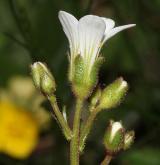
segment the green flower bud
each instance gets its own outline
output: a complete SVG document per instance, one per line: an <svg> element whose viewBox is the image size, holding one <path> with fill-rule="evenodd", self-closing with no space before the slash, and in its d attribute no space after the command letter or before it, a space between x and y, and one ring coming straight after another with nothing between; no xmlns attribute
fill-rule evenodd
<svg viewBox="0 0 160 165"><path fill-rule="evenodd" d="M46 65L40 62L35 62L31 67L31 71L33 80L36 87L37 88L44 94L46 95L50 95L54 93L56 89L56 86L54 78L49 70Z"/></svg>
<svg viewBox="0 0 160 165"><path fill-rule="evenodd" d="M125 95L127 91L128 87L127 82L122 79L124 78L120 78L116 80L108 86L102 91L101 100L100 98L100 103L99 107L102 109L107 109L112 108L117 106Z"/></svg>
<svg viewBox="0 0 160 165"><path fill-rule="evenodd" d="M126 133L124 137L124 145L123 149L125 150L129 148L133 143L135 138L135 134L134 131L130 131Z"/></svg>
<svg viewBox="0 0 160 165"><path fill-rule="evenodd" d="M94 63L90 70L89 69L85 62L81 56L77 56L75 59L74 64L74 72L72 69L73 74L69 73L69 75L73 75L71 80L71 78L70 77L71 84L72 82L72 87L74 94L78 97L82 99L87 98L92 92L94 87L96 86L98 77L98 72L101 65L103 61L103 58L98 58Z"/></svg>
<svg viewBox="0 0 160 165"><path fill-rule="evenodd" d="M104 137L104 144L106 148L107 152L111 153L112 154L116 153L122 149L123 148L124 140L124 129L121 123L119 122L110 121L110 123L109 127L108 127Z"/></svg>

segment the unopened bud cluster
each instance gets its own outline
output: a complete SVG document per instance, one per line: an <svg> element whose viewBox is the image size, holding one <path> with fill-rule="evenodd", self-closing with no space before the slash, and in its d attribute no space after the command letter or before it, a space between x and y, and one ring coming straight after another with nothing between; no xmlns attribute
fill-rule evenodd
<svg viewBox="0 0 160 165"><path fill-rule="evenodd" d="M116 154L117 153L121 150L125 150L129 148L133 142L134 141L134 137L135 137L134 131L132 131L126 132L123 126L122 126L121 122L118 122L110 121L109 127L108 127L104 137L104 144L108 153L112 154Z"/></svg>

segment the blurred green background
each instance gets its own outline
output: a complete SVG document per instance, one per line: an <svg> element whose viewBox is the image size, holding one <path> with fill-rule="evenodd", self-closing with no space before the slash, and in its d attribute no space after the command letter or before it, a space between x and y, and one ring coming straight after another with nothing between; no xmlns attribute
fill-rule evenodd
<svg viewBox="0 0 160 165"><path fill-rule="evenodd" d="M78 18L89 13L111 18L115 21L117 26L125 24L136 23L137 25L135 28L129 29L120 33L108 41L103 48L102 53L106 60L100 72L99 78L101 86L110 83L119 76L123 76L126 81L130 84L130 89L126 98L120 106L108 112L105 111L100 114L95 122L94 127L88 141L84 155L82 155L81 162L82 165L99 165L105 154L105 151L102 142L103 135L110 118L117 120L122 120L127 129L134 129L136 133L136 138L133 147L127 151L120 154L113 160L111 164L120 165L159 165L160 163L160 77L160 48L159 46L160 40L159 36L160 32L160 0L78 0L0 0L0 86L5 88L9 79L15 75L21 75L30 76L30 64L35 61L39 61L46 62L50 68L56 79L57 85L57 89L58 103L61 105L65 104L72 120L73 95L71 95L69 85L67 79L67 68L68 64L67 57L68 43L57 16L59 10L64 10L73 14ZM41 136L48 134L54 139L54 145L38 152L37 149L27 160L18 160L10 157L4 154L0 154L0 165L49 165L58 164L69 165L69 146L65 141L54 119L53 118L51 128L47 132L43 132ZM51 109L46 102L47 109Z"/></svg>

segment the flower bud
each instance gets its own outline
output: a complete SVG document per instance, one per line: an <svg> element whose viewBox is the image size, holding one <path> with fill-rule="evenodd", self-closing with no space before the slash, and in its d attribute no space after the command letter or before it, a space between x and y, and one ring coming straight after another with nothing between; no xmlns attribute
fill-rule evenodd
<svg viewBox="0 0 160 165"><path fill-rule="evenodd" d="M56 86L54 78L49 70L46 65L40 62L35 62L31 67L31 71L33 80L35 85L43 94L48 95L49 95L53 94L56 89Z"/></svg>
<svg viewBox="0 0 160 165"><path fill-rule="evenodd" d="M134 131L130 131L126 133L124 137L124 145L123 149L125 150L129 148L133 143L134 141L135 135Z"/></svg>
<svg viewBox="0 0 160 165"><path fill-rule="evenodd" d="M102 109L107 109L112 108L118 105L122 99L125 95L127 91L128 87L127 82L122 79L124 78L120 78L116 80L108 86L102 91L102 93L100 101L100 106L98 106Z"/></svg>
<svg viewBox="0 0 160 165"><path fill-rule="evenodd" d="M124 129L121 123L119 122L110 121L110 124L105 134L104 139L104 144L107 150L107 152L110 152L112 154L116 153L122 149L123 148L124 140Z"/></svg>

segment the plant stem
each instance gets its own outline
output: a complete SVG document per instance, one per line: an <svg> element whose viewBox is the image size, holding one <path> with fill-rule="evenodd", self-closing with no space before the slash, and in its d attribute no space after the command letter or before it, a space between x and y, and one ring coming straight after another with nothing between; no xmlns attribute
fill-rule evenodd
<svg viewBox="0 0 160 165"><path fill-rule="evenodd" d="M81 110L82 112L83 101L79 99L77 99L76 107L75 116L74 114L73 130L73 136L71 140L70 149L70 157L71 165L79 165L79 140L80 126Z"/></svg>
<svg viewBox="0 0 160 165"><path fill-rule="evenodd" d="M105 159L102 161L101 165L109 165L110 161L112 160L112 156L110 155L106 155Z"/></svg>
<svg viewBox="0 0 160 165"><path fill-rule="evenodd" d="M70 140L72 137L72 132L66 121L63 116L59 109L58 104L57 106L57 102L55 96L48 96L48 100L50 101L52 107L58 121L60 125L67 140Z"/></svg>
<svg viewBox="0 0 160 165"><path fill-rule="evenodd" d="M82 132L80 138L80 148L79 149L81 153L84 149L85 147L85 144L87 137L88 136L93 125L93 123L96 117L98 112L99 112L99 108L98 107L92 110L93 111L90 110L91 113L87 120L83 129L82 128Z"/></svg>

